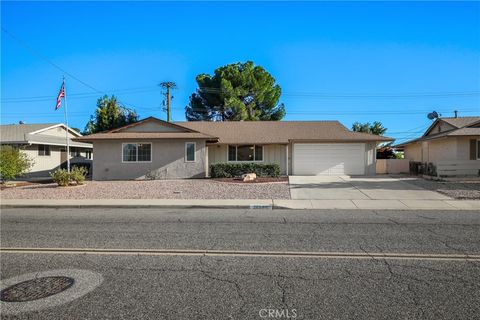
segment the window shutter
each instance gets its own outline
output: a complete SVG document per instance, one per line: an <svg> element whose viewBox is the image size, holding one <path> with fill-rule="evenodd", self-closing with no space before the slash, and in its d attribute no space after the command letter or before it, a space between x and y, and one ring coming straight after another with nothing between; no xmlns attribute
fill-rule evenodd
<svg viewBox="0 0 480 320"><path fill-rule="evenodd" d="M475 139L471 139L470 142L470 160L476 160L477 158L477 149L476 151L477 144L477 140Z"/></svg>

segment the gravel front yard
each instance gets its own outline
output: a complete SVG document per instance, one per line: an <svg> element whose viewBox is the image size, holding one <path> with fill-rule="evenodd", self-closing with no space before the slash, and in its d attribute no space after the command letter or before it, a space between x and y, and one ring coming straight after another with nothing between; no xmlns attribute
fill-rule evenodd
<svg viewBox="0 0 480 320"><path fill-rule="evenodd" d="M289 184L285 182L275 183L262 183L256 184L252 183L246 184L222 182L207 180L154 180L152 181L87 181L84 186L72 187L59 187L55 184L40 184L2 189L0 198L7 199L274 199L290 199Z"/></svg>
<svg viewBox="0 0 480 320"><path fill-rule="evenodd" d="M417 179L405 179L404 181L425 189L435 191L440 193L451 197L457 199L480 199L480 181L458 182L448 182L429 180L419 178Z"/></svg>

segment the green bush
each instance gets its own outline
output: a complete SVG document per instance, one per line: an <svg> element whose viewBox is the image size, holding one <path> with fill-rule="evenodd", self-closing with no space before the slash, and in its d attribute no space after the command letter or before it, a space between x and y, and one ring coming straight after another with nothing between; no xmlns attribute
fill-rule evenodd
<svg viewBox="0 0 480 320"><path fill-rule="evenodd" d="M24 153L20 150L9 146L2 146L0 149L0 180L5 181L15 179L16 177L21 176L28 172L31 167L33 163L29 157Z"/></svg>
<svg viewBox="0 0 480 320"><path fill-rule="evenodd" d="M68 186L70 179L70 175L67 170L63 169L57 169L57 170L50 174L50 175L55 183L56 182L59 186Z"/></svg>
<svg viewBox="0 0 480 320"><path fill-rule="evenodd" d="M85 167L81 166L73 166L70 173L70 178L73 182L74 180L78 185L82 185L84 182L88 171Z"/></svg>
<svg viewBox="0 0 480 320"><path fill-rule="evenodd" d="M278 164L266 164L250 163L220 163L214 164L210 166L210 174L212 178L230 178L238 176L249 173L255 173L259 177L276 177L280 176L280 168Z"/></svg>

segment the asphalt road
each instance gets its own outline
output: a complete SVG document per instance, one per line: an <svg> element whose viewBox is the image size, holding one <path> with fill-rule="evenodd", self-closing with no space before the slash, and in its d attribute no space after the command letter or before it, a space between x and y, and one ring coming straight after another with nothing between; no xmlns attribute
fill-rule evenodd
<svg viewBox="0 0 480 320"><path fill-rule="evenodd" d="M71 301L47 308L40 303L32 312L2 313L2 319L304 319L475 319L480 313L480 260L457 258L480 254L480 213L471 211L341 211L238 210L80 209L3 209L1 215L1 248L41 248L27 252L4 251L1 255L1 280L29 273L56 270L89 270L103 277L103 281L91 291ZM300 252L333 253L337 256L296 257L282 252ZM45 252L45 248L77 248L75 252ZM193 250L214 250L215 255L202 255ZM103 252L81 251L95 248L108 249ZM245 255L252 251L261 252L255 256ZM173 254L167 250L181 250Z"/></svg>

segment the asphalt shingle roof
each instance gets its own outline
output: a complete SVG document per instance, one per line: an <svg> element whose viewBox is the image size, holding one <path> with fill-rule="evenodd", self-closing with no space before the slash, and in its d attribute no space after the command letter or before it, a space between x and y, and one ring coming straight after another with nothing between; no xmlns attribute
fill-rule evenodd
<svg viewBox="0 0 480 320"><path fill-rule="evenodd" d="M453 117L450 117L446 118L442 118L440 119L451 125L457 128L462 128L470 125L476 122L478 122L480 121L480 117L459 117L455 118Z"/></svg>
<svg viewBox="0 0 480 320"><path fill-rule="evenodd" d="M290 140L301 141L359 142L374 141L391 141L394 139L365 133L353 132L349 130L338 121L233 121L219 122L199 121L170 123L169 126L174 126L180 131L168 132L158 132L124 131L124 129L139 125L148 121L162 122L164 121L151 117L134 124L106 132L98 133L81 137L74 139L78 141L111 140L124 139L164 139L187 138L200 138L217 141L218 143L229 144L287 144Z"/></svg>
<svg viewBox="0 0 480 320"><path fill-rule="evenodd" d="M44 135L40 133L36 134L30 134L33 132L43 129L58 125L58 123L45 123L43 124L26 124L4 125L0 125L0 140L2 144L15 143L26 144L30 143L60 145L66 145L66 141L65 138L58 137L50 135ZM85 143L72 141L70 138L70 145L76 147L82 147L91 148L93 145Z"/></svg>
<svg viewBox="0 0 480 320"><path fill-rule="evenodd" d="M385 137L364 133L354 132L350 131L338 121L240 121L218 122L191 121L193 122L176 122L176 124L204 133L214 136L219 137L219 143L232 144L245 144L258 143L267 144L280 143L285 144L292 140L300 141L304 140L331 141L391 141L392 139Z"/></svg>
<svg viewBox="0 0 480 320"><path fill-rule="evenodd" d="M57 123L46 123L42 124L25 124L3 125L0 126L0 138L2 142L26 142L26 136L28 133L36 131L56 125Z"/></svg>

